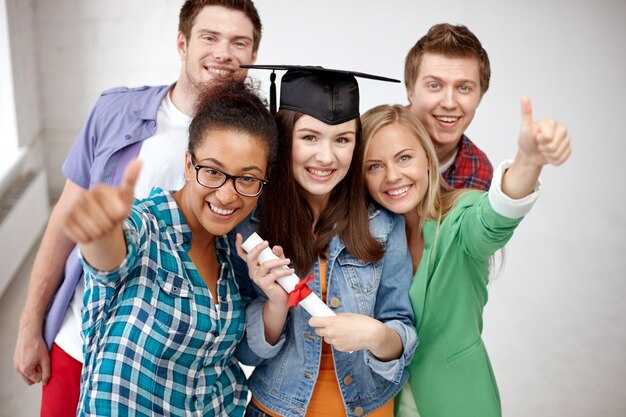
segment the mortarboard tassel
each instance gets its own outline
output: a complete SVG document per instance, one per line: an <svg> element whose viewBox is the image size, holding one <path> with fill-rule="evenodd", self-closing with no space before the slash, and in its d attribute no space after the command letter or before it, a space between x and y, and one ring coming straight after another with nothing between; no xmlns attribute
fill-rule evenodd
<svg viewBox="0 0 626 417"><path fill-rule="evenodd" d="M271 72L270 79L271 83L270 88L270 111L272 115L276 115L276 85L275 83L276 75L274 71Z"/></svg>
<svg viewBox="0 0 626 417"><path fill-rule="evenodd" d="M258 65L240 64L242 68L271 70L270 79L271 83L270 90L269 107L272 114L276 113L278 108L297 112L308 115L330 125L337 125L359 117L359 91L356 77L391 82L400 83L400 80L359 72L325 68L317 66L279 65ZM280 98L276 98L275 70L287 70L281 79Z"/></svg>

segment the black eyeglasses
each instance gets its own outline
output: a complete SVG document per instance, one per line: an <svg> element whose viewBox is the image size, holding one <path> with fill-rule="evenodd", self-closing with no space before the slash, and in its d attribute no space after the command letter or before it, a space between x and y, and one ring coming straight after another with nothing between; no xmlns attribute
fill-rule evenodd
<svg viewBox="0 0 626 417"><path fill-rule="evenodd" d="M219 188L223 186L229 178L233 181L235 191L242 196L251 197L255 197L261 194L264 186L267 185L267 181L262 180L252 176L234 176L223 172L215 168L200 165L196 165L193 157L190 153L190 161L196 172L196 179L199 184L208 188Z"/></svg>

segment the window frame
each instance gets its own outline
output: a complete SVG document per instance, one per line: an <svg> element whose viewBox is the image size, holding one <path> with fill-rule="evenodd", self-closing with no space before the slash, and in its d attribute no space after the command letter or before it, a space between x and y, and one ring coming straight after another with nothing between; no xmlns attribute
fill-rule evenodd
<svg viewBox="0 0 626 417"><path fill-rule="evenodd" d="M7 5L6 0L0 0L0 184L1 186L10 174L16 167L25 151L19 145L16 109L12 65L8 19Z"/></svg>

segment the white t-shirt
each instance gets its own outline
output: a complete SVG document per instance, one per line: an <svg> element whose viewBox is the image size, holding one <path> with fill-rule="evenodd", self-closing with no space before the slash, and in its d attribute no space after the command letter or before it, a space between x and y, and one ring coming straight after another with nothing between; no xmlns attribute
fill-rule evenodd
<svg viewBox="0 0 626 417"><path fill-rule="evenodd" d="M191 118L176 108L170 97L170 91L160 104L157 115L157 129L154 135L143 141L138 157L143 162L142 170L135 188L135 197L140 199L148 197L151 189L156 186L166 190L178 190L185 184L184 176L185 154L188 147L188 129L191 122ZM78 361L83 362L82 317L83 298L85 289L82 278L79 282L54 342L69 355Z"/></svg>
<svg viewBox="0 0 626 417"><path fill-rule="evenodd" d="M458 149L454 154L446 163L442 164L440 164L439 170L440 174L443 174L454 162L458 153Z"/></svg>

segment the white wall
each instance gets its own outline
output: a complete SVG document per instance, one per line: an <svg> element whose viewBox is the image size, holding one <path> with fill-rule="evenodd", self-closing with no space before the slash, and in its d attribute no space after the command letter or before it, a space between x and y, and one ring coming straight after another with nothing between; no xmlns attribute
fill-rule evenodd
<svg viewBox="0 0 626 417"><path fill-rule="evenodd" d="M564 167L544 170L544 189L540 200L507 248L505 269L491 286L491 299L486 312L485 336L500 385L505 416L582 416L622 416L626 414L626 326L624 322L626 287L625 203L626 177L622 164L626 150L626 51L626 4L623 0L477 1L450 0L433 2L392 0L383 3L352 0L303 2L284 0L256 0L265 28L258 63L322 65L326 67L352 69L402 78L404 57L409 48L432 24L444 21L465 24L481 39L490 56L493 74L491 86L479 109L468 135L496 161L513 155L520 121L518 97L523 94L532 97L536 118L554 116L568 125L573 141L573 156ZM60 191L63 181L59 168L99 91L113 86L169 83L178 76L178 58L175 51L176 23L181 0L34 0L37 65L36 77L26 74L39 88L41 118L52 193ZM362 110L383 102L406 102L403 86L362 81Z"/></svg>

